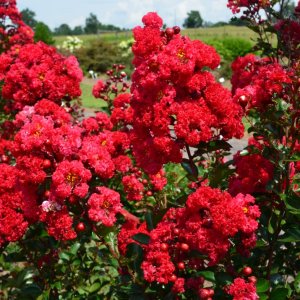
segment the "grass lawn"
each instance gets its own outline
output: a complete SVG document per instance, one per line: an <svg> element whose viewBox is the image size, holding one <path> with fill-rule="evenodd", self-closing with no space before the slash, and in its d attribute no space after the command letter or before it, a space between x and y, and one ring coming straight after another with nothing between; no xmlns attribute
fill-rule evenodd
<svg viewBox="0 0 300 300"><path fill-rule="evenodd" d="M248 40L252 40L256 38L256 34L246 27L242 26L231 26L227 25L227 26L214 27L208 28L186 29L182 30L183 35L187 35L192 39L209 40L217 38L232 37L237 37L244 38ZM124 32L119 32L105 33L86 35L82 35L78 36L85 44L97 39L110 42L120 42L128 39L132 37L131 31L126 31ZM55 41L56 41L56 45L61 45L66 38L66 36L58 36L54 37Z"/></svg>
<svg viewBox="0 0 300 300"><path fill-rule="evenodd" d="M103 107L107 106L105 101L101 100L102 99L97 99L93 97L92 92L93 83L88 81L86 81L84 80L81 84L82 94L81 99L82 97L83 107L88 108L100 109Z"/></svg>

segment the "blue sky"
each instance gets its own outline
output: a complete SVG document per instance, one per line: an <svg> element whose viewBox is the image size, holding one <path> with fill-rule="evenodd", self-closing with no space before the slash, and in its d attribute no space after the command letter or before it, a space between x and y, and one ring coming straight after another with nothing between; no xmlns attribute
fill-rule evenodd
<svg viewBox="0 0 300 300"><path fill-rule="evenodd" d="M232 16L231 12L226 6L227 0L134 0L47 0L18 0L18 6L20 10L27 8L33 10L36 14L36 19L44 22L52 28L56 27L63 23L67 23L72 27L76 25L84 25L85 19L91 12L97 15L99 21L105 24L109 23L120 27L131 28L139 24L142 17L147 11L154 11L158 12L168 26L178 25L181 26L189 10L199 10L204 20L213 22L220 21L228 21Z"/></svg>

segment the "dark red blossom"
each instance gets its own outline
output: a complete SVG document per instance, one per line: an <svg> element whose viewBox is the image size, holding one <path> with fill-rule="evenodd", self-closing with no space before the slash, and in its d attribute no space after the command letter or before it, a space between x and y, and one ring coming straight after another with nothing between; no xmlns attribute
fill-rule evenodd
<svg viewBox="0 0 300 300"><path fill-rule="evenodd" d="M236 167L236 174L231 177L229 183L229 191L232 195L236 195L239 193L249 194L266 192L266 187L268 183L272 180L274 171L274 167L272 163L268 160L258 153L250 154L246 156L241 156L238 152L234 157L234 163Z"/></svg>

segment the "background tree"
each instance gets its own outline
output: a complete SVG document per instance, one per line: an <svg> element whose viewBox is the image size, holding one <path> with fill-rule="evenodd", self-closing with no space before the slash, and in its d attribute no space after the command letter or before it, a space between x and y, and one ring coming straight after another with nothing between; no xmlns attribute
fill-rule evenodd
<svg viewBox="0 0 300 300"><path fill-rule="evenodd" d="M191 10L193 11L188 12L188 15L186 19L184 20L183 27L188 28L195 28L202 27L203 25L203 20L201 16L199 11Z"/></svg>
<svg viewBox="0 0 300 300"><path fill-rule="evenodd" d="M72 30L69 25L64 23L65 24L62 24L58 27L54 29L55 36L56 35L72 35Z"/></svg>
<svg viewBox="0 0 300 300"><path fill-rule="evenodd" d="M235 17L231 18L231 19L228 24L230 25L237 26L248 26L249 24L250 23L246 20L240 18Z"/></svg>
<svg viewBox="0 0 300 300"><path fill-rule="evenodd" d="M50 29L46 24L42 22L38 22L35 27L35 33L34 38L35 42L42 41L47 44L49 45L53 45L55 42L52 36L52 33Z"/></svg>
<svg viewBox="0 0 300 300"><path fill-rule="evenodd" d="M101 24L98 20L96 15L92 13L90 13L90 15L86 18L84 31L85 31L86 34L96 34L98 31L99 27Z"/></svg>
<svg viewBox="0 0 300 300"><path fill-rule="evenodd" d="M33 11L28 8L21 10L21 12L22 18L25 23L26 24L32 28L36 27L37 21L35 18L36 15L34 11Z"/></svg>
<svg viewBox="0 0 300 300"><path fill-rule="evenodd" d="M82 35L84 32L84 30L82 26L80 25L76 26L75 26L72 32L73 32L74 35Z"/></svg>

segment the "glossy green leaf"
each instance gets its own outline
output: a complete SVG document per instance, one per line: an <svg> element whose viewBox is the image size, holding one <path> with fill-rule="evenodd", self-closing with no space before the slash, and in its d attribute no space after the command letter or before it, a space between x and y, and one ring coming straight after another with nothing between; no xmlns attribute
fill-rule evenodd
<svg viewBox="0 0 300 300"><path fill-rule="evenodd" d="M269 281L265 279L258 279L257 283L256 284L257 292L262 293L266 292L269 288Z"/></svg>
<svg viewBox="0 0 300 300"><path fill-rule="evenodd" d="M197 179L198 177L198 169L194 162L184 158L181 163L181 164L184 169L190 176L194 177L194 179Z"/></svg>
<svg viewBox="0 0 300 300"><path fill-rule="evenodd" d="M99 282L96 282L94 283L89 287L87 289L89 293L94 293L100 289L101 285Z"/></svg>
<svg viewBox="0 0 300 300"><path fill-rule="evenodd" d="M152 217L152 213L151 211L147 211L145 215L145 218L148 230L153 230L154 228L153 220Z"/></svg>
<svg viewBox="0 0 300 300"><path fill-rule="evenodd" d="M76 255L81 245L79 242L75 242L71 247L70 249L70 253L74 255Z"/></svg>
<svg viewBox="0 0 300 300"><path fill-rule="evenodd" d="M299 225L298 227L294 227L287 229L283 236L277 241L281 242L285 242L287 243L294 242L299 242L300 240L300 230Z"/></svg>
<svg viewBox="0 0 300 300"><path fill-rule="evenodd" d="M198 275L203 277L207 280L213 282L215 282L216 278L215 280L215 276L214 272L210 271L201 271L197 273Z"/></svg>
<svg viewBox="0 0 300 300"><path fill-rule="evenodd" d="M139 234L135 234L132 238L134 240L142 244L147 244L145 245L149 244L150 238L150 236L146 234L142 233L137 233Z"/></svg>

